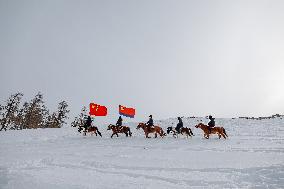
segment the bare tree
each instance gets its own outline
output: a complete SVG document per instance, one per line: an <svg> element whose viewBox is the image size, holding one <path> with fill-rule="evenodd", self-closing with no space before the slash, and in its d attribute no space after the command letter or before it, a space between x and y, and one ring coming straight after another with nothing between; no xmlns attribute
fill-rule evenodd
<svg viewBox="0 0 284 189"><path fill-rule="evenodd" d="M86 118L88 114L87 113L87 108L84 106L81 111L81 113L77 116L76 116L74 121L71 124L72 127L78 127L78 132L81 132L83 129L85 122L85 118Z"/></svg>
<svg viewBox="0 0 284 189"><path fill-rule="evenodd" d="M4 128L5 132L8 128L10 126L14 124L15 124L15 118L16 118L19 111L19 107L20 101L23 95L22 93L18 93L11 95L6 102L6 105L0 105L0 123L1 127L0 131L2 131Z"/></svg>
<svg viewBox="0 0 284 189"><path fill-rule="evenodd" d="M20 108L17 115L15 116L13 120L14 124L14 127L10 128L12 129L19 130L23 129L24 125L24 106Z"/></svg>
<svg viewBox="0 0 284 189"><path fill-rule="evenodd" d="M71 111L67 109L68 107L68 105L66 101L63 101L59 103L58 107L58 111L53 113L53 114L48 116L47 121L46 127L51 128L58 128L63 127L61 126L67 122L64 121L68 118L67 114Z"/></svg>
<svg viewBox="0 0 284 189"><path fill-rule="evenodd" d="M63 101L58 104L58 110L50 115L49 111L44 104L43 96L40 92L29 102L25 102L21 108L19 108L20 102L23 95L22 93L17 93L10 96L7 101L5 105L0 105L0 131L10 129L22 129L43 128L47 127L52 128L58 128L62 127L62 125L66 123L66 119L68 119L67 113L69 113L67 101Z"/></svg>
<svg viewBox="0 0 284 189"><path fill-rule="evenodd" d="M45 124L44 121L45 116L48 115L48 111L44 105L43 96L41 93L38 93L31 101L30 103L25 103L24 106L24 115L23 122L24 128L30 129L34 128L43 128Z"/></svg>

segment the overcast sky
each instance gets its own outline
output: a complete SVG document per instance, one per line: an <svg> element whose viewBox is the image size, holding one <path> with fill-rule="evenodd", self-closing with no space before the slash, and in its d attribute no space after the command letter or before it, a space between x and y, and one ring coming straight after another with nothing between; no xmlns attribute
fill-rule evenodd
<svg viewBox="0 0 284 189"><path fill-rule="evenodd" d="M211 0L140 0L102 0L98 1L92 0L33 0L0 0L0 60L1 70L0 81L1 85L0 94L1 104L11 94L21 90L25 95L24 100L28 100L41 90L49 108L55 110L58 102L65 99L69 102L72 118L79 113L82 106L94 102L108 107L109 116L97 118L97 123L111 123L118 118L118 104L136 108L137 116L133 119L125 118L126 121L139 121L148 119L148 115L152 114L154 119L182 116L205 116L211 114L216 117L253 116L270 115L274 113L284 113L284 1L266 0L221 1Z"/></svg>

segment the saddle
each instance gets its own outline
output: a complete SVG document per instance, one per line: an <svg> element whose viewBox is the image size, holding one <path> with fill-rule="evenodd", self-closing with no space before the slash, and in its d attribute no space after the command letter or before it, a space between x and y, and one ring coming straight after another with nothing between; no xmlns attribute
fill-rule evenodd
<svg viewBox="0 0 284 189"><path fill-rule="evenodd" d="M119 131L123 129L123 126L115 126L115 128L118 132Z"/></svg>
<svg viewBox="0 0 284 189"><path fill-rule="evenodd" d="M151 132L151 128L152 129L155 127L151 125L152 126L148 125L147 124L148 132Z"/></svg>
<svg viewBox="0 0 284 189"><path fill-rule="evenodd" d="M178 133L176 134L181 134L181 129L184 127L179 127L181 128L174 128L174 130Z"/></svg>

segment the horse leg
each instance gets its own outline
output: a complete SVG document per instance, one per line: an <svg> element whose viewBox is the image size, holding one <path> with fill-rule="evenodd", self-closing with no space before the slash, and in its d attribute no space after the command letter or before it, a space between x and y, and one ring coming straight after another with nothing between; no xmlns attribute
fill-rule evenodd
<svg viewBox="0 0 284 189"><path fill-rule="evenodd" d="M82 127L80 127L79 126L78 131L80 134L83 129L82 128Z"/></svg>
<svg viewBox="0 0 284 189"><path fill-rule="evenodd" d="M218 133L219 139L221 139L221 135L219 134Z"/></svg>
<svg viewBox="0 0 284 189"><path fill-rule="evenodd" d="M187 138L191 135L190 134L186 132L186 136Z"/></svg>
<svg viewBox="0 0 284 189"><path fill-rule="evenodd" d="M116 133L117 137L119 137L118 133Z"/></svg>
<svg viewBox="0 0 284 189"><path fill-rule="evenodd" d="M224 138L225 140L226 138L226 137L222 132L221 134ZM220 136L220 138L221 138L221 137Z"/></svg>
<svg viewBox="0 0 284 189"><path fill-rule="evenodd" d="M187 134L187 136L192 137L190 130L189 130Z"/></svg>
<svg viewBox="0 0 284 189"><path fill-rule="evenodd" d="M177 135L175 131L171 131L173 132L173 137L176 138L177 138Z"/></svg>
<svg viewBox="0 0 284 189"><path fill-rule="evenodd" d="M209 139L209 134L204 134L204 137L207 139Z"/></svg>
<svg viewBox="0 0 284 189"><path fill-rule="evenodd" d="M112 138L115 133L114 132L111 136L111 138Z"/></svg>
<svg viewBox="0 0 284 189"><path fill-rule="evenodd" d="M147 135L149 135L148 131L146 134L145 132L146 138L152 138Z"/></svg>
<svg viewBox="0 0 284 189"><path fill-rule="evenodd" d="M128 137L128 132L125 132L126 137Z"/></svg>

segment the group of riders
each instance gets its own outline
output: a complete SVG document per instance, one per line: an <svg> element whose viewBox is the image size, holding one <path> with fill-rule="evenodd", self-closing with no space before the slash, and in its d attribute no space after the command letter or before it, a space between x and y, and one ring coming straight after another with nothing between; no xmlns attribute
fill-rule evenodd
<svg viewBox="0 0 284 189"><path fill-rule="evenodd" d="M175 130L178 132L176 133L181 133L181 129L183 128L183 122L181 118L182 117L177 117L178 121L177 126L176 124ZM208 128L211 133L211 128L215 127L215 117L214 119L211 115L208 117L210 121L209 120L208 127ZM155 125L153 124L154 122L151 114L149 117L149 118L148 122L146 124L148 128L149 131L150 129Z"/></svg>
<svg viewBox="0 0 284 189"><path fill-rule="evenodd" d="M84 127L85 131L90 127L92 126L92 118L89 116L88 116L82 129L82 127L80 127L78 131L80 132L83 130ZM182 117L178 117L178 122L175 128L176 132L179 133L180 133L182 128L183 128L183 122L181 118ZM214 119L211 115L208 117L210 121L209 120L208 127L210 133L213 127L215 127L215 117ZM149 119L146 125L149 132L153 126L154 128L154 122L152 116L153 115L149 115ZM119 127L123 126L122 125L123 120L121 116L120 115L117 121L115 126Z"/></svg>

